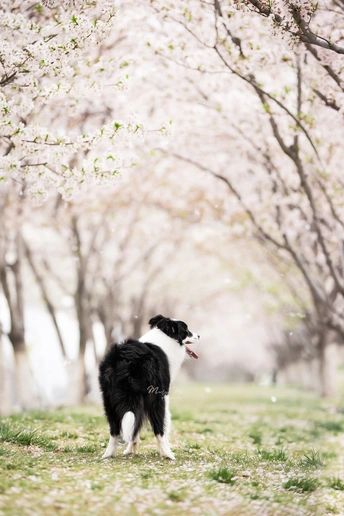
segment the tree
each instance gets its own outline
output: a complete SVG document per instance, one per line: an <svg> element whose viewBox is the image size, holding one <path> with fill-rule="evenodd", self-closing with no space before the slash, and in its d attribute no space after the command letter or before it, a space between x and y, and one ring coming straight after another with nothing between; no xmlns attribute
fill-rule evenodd
<svg viewBox="0 0 344 516"><path fill-rule="evenodd" d="M115 336L136 335L146 321L151 301L149 294L156 278L162 269L162 256L155 258L156 251L164 244L164 237L160 235L158 222L153 233L147 233L145 226L149 211L154 210L147 201L145 193L133 195L133 181L123 181L121 185L106 192L94 192L68 203L58 202L53 207L45 205L32 214L24 229L25 255L57 333L63 358L68 362L72 360L60 326L58 314L62 307L62 296L72 301L73 313L79 329L77 360L68 366L70 381L70 397L80 403L86 399L89 389L90 372L86 368L85 357L88 346L92 346L96 365L102 356L96 346L93 330L94 324L100 321L103 326L107 347L113 342ZM47 238L42 235L48 231L49 246L43 245ZM163 256L168 258L171 251L171 244L169 240L169 251ZM86 200L88 209L83 208ZM32 234L37 234L37 238L32 238Z"/></svg>
<svg viewBox="0 0 344 516"><path fill-rule="evenodd" d="M291 260L298 268L309 293L317 328L317 347L321 362L320 374L324 377L327 344L333 330L343 337L344 321L342 315L343 299L343 215L340 198L343 186L339 172L342 156L339 148L333 153L333 139L326 136L327 127L335 125L339 136L343 128L340 109L341 89L339 76L332 66L325 66L323 57L311 46L308 50L322 74L327 73L326 81L318 87L318 71L300 47L295 51L269 36L264 20L254 19L256 30L246 24L238 37L238 28L245 15L235 13L227 3L202 3L202 8L198 12L191 1L181 9L178 5L155 10L169 29L165 45L158 44L154 47L171 69L179 68L185 79L185 84L194 85L198 92L199 104L206 105L208 129L228 120L227 109L231 114L231 122L229 127L217 125L222 137L215 144L211 139L213 152L209 153L209 130L205 133L202 147L195 156L191 145L178 146L178 151L171 144L167 154L210 175L223 185L233 202L243 210L252 226L253 234L265 247L273 249L283 259ZM243 121L243 105L226 105L226 89L239 83L251 101L250 127ZM223 144L223 140L232 138L236 128L242 140L237 151L241 159L239 176L235 166L239 163ZM195 103L189 122L184 110L183 128L195 118ZM273 57L273 63L261 49L269 49ZM323 377L323 394L327 394L326 389L327 380ZM222 159L212 159L216 152ZM278 77L272 75L274 69L278 70ZM196 86L196 73L200 80Z"/></svg>
<svg viewBox="0 0 344 516"><path fill-rule="evenodd" d="M51 191L59 191L64 198L70 198L90 185L108 184L112 182L123 168L131 166L136 158L129 148L132 141L142 139L143 125L132 117L127 123L114 117L111 105L113 94L125 88L129 77L125 70L128 64L120 58L114 58L112 50L116 45L116 34L112 32L115 25L115 12L111 2L88 2L72 3L65 9L58 4L53 9L27 1L17 3L7 0L0 7L3 38L0 49L0 121L1 131L0 182L16 181L26 187L27 192L37 203L41 203Z"/></svg>
<svg viewBox="0 0 344 516"><path fill-rule="evenodd" d="M8 204L12 209L17 196L17 189L15 188L7 192L6 196L1 199L2 203L0 210L0 279L3 293L8 306L10 321L10 326L8 337L13 347L18 400L22 409L32 408L38 405L38 399L27 351L25 336L24 306L25 302L22 268L23 264L22 215L23 205L20 201L15 208L11 210L12 217L8 218L7 211L10 211Z"/></svg>
<svg viewBox="0 0 344 516"><path fill-rule="evenodd" d="M57 192L66 200L92 186L111 185L121 171L134 165L136 158L133 145L136 141L138 149L142 144L145 129L135 114L126 112L113 105L114 94L120 96L127 86L132 63L125 60L122 50L116 58L115 48L125 37L122 27L116 28L114 7L110 2L55 3L33 4L27 1L18 3L7 0L0 7L3 38L0 48L0 133L0 194L5 206L10 190L12 202L5 208L7 224L15 212L15 196L19 202L28 196L38 206L49 196L53 200ZM20 217L13 237L3 233L1 261L2 287L11 313L12 327L9 335L12 339L16 357L26 356L23 285L21 271L24 254L39 286L57 333L62 353L65 357L66 352L56 316L54 303L48 292L46 281L33 255L29 236L24 241L21 225L24 217ZM80 329L80 364L84 363L83 359L86 343L91 334L88 301L85 295L84 269L86 260L80 255L77 287L74 293ZM79 236L78 219L70 221L76 247ZM9 263L5 256L10 247L16 250L14 263ZM28 360L21 362L28 371ZM123 114L128 117L127 123L121 119ZM9 276L14 276L13 287ZM32 397L28 386L27 396Z"/></svg>
<svg viewBox="0 0 344 516"><path fill-rule="evenodd" d="M338 30L344 10L344 6L342 0L333 0L329 3L324 1L318 2L311 0L300 1L284 0L277 0L270 2L255 0L236 0L235 3L238 7L245 6L264 17L271 18L274 29L282 33L286 33L296 41L301 42L309 49L313 46L317 46L334 52L338 54L344 54L344 47L332 40L335 38L342 39Z"/></svg>
<svg viewBox="0 0 344 516"><path fill-rule="evenodd" d="M12 399L9 378L10 373L7 365L5 361L4 353L3 332L2 325L0 322L0 414L5 416L11 413L12 409Z"/></svg>

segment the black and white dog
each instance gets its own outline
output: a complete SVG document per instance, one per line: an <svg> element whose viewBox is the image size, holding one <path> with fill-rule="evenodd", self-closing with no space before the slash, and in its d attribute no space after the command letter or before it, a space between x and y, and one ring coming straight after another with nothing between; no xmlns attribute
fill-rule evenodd
<svg viewBox="0 0 344 516"><path fill-rule="evenodd" d="M174 460L174 456L169 446L169 436L171 416L169 410L169 392L171 384L175 379L186 354L194 358L198 358L197 354L186 346L200 339L198 335L189 331L186 323L158 315L149 320L151 330L138 340L129 339L121 343L112 345L100 365L99 372L99 380L102 393L105 412L110 426L110 439L103 458L115 456L118 443L121 436L128 444L124 454L137 453L139 442L139 433L145 419L149 420L156 438L159 451L162 456Z"/></svg>

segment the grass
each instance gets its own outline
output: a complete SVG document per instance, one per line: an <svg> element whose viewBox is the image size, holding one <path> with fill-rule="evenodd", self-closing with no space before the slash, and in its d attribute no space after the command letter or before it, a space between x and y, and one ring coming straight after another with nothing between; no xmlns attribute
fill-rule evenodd
<svg viewBox="0 0 344 516"><path fill-rule="evenodd" d="M257 452L259 456L262 460L269 461L280 461L284 462L287 461L287 455L285 450L283 449L271 449L267 450L258 450Z"/></svg>
<svg viewBox="0 0 344 516"><path fill-rule="evenodd" d="M224 466L222 466L214 470L210 471L209 473L209 477L214 480L221 483L230 484L234 484L234 483L237 478L237 471L232 469L230 469Z"/></svg>
<svg viewBox="0 0 344 516"><path fill-rule="evenodd" d="M301 467L308 468L320 468L326 465L323 456L320 452L313 449L311 451L303 454L303 458L300 460L299 464Z"/></svg>
<svg viewBox="0 0 344 516"><path fill-rule="evenodd" d="M324 429L330 432L337 433L341 433L344 431L343 422L344 421L332 421L331 420L327 421L319 422L318 425L319 427Z"/></svg>
<svg viewBox="0 0 344 516"><path fill-rule="evenodd" d="M319 486L319 482L318 478L315 478L309 477L307 478L291 478L286 482L282 485L286 489L294 489L298 491L305 492L311 492L315 491L318 487Z"/></svg>
<svg viewBox="0 0 344 516"><path fill-rule="evenodd" d="M343 442L344 416L342 407L334 402L320 400L313 394L293 389L272 389L255 386L204 385L186 384L180 386L175 399L171 395L172 425L171 444L177 460L172 463L159 457L151 430L143 429L139 455L123 456L124 445L120 446L116 459L100 460L108 439L108 431L101 407L89 406L26 413L0 419L0 516L48 516L57 514L61 516L97 515L150 516L156 515L169 516L189 515L212 516L318 516L330 514L344 515L344 457ZM271 403L271 396L278 399Z"/></svg>
<svg viewBox="0 0 344 516"><path fill-rule="evenodd" d="M38 433L36 429L32 430L28 429L12 427L9 422L0 422L0 441L5 442L16 444L24 446L30 446L35 445L40 447L48 451L54 450L57 448L55 444L48 439Z"/></svg>
<svg viewBox="0 0 344 516"><path fill-rule="evenodd" d="M344 482L339 478L337 477L327 478L327 485L331 488L337 490L344 491Z"/></svg>

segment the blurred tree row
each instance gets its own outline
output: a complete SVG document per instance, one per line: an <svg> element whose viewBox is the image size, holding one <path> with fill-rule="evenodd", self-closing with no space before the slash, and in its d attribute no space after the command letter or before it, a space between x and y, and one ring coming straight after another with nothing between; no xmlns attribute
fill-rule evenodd
<svg viewBox="0 0 344 516"><path fill-rule="evenodd" d="M1 257L0 261L1 287L9 309L10 325L7 335L12 345L15 361L18 395L22 408L34 407L37 403L27 350L24 312L26 308L41 298L54 326L62 357L69 364L68 348L58 312L72 311L77 322L79 336L77 364L72 364L69 373L75 391L70 393L76 403L85 400L88 390L88 380L85 362L86 346L92 347L97 365L101 357L97 350L93 331L95 321L102 325L107 347L116 339L126 335L138 337L143 333L143 326L154 311L168 309L168 296L155 301L150 294L166 260L179 248L182 232L167 238L164 230L165 219L159 215L160 208L147 207L144 194L133 198L130 193L134 180L128 186L121 185L121 192L113 188L110 194L104 192L84 197L82 201L65 203L59 195L50 203L38 208L33 208L30 199L23 195L19 196L17 186L9 188L6 195L2 197L1 216ZM153 233L147 225L147 220L151 217L156 220ZM32 297L34 283L39 292L38 298ZM46 345L49 354L49 341Z"/></svg>
<svg viewBox="0 0 344 516"><path fill-rule="evenodd" d="M235 4L253 5L259 14L274 20L274 27L288 36L287 46L277 35L269 34L269 25L245 12L238 14L230 1L201 2L203 9L197 10L194 2L189 2L186 9L174 5L161 11L171 39L174 27L175 43L162 49L159 53L181 70L180 74L194 86L194 101L202 106L204 112L211 113L212 125L201 135L203 148L195 154L187 142L184 148L169 149L170 156L193 166L217 179L220 188L246 215L253 235L273 258L275 265L282 269L288 285L301 308L301 322L320 361L322 394L332 394L331 372L327 366L327 351L330 341L342 342L344 335L344 236L343 183L341 172L344 104L341 48L343 4L335 1L325 5L313 2L251 2L246 0ZM246 93L239 101L243 103L240 107L231 105L230 94L240 88ZM218 137L216 142L210 131L216 131ZM237 155L232 154L234 141ZM339 42L332 41L336 34ZM195 119L194 109L190 121Z"/></svg>
<svg viewBox="0 0 344 516"><path fill-rule="evenodd" d="M85 357L87 345L94 345L93 321L101 322L108 344L115 334L139 336L147 314L169 303L171 292L156 300L149 292L188 238L185 227L200 227L199 248L194 237L189 255L192 260L199 251L221 255L216 245L209 249L204 224L222 225L230 249L246 241L248 254L241 251L239 269L264 271L264 282L278 276L278 287L268 295L275 297L283 320L284 342L274 347L280 367L305 355L319 357L322 394L332 394L331 372L327 363L329 344L344 338L344 226L342 164L343 118L342 25L343 1L315 2L192 1L167 5L162 1L119 2L118 14L109 2L82 2L50 8L37 3L6 0L0 8L4 38L0 48L0 152L0 262L1 286L10 314L9 338L14 352L21 406L32 404L34 387L27 357L24 312L30 301L27 273L35 282L53 323L64 358L68 355L58 316L62 298L70 299L79 328L78 366L69 373L77 378L76 399L84 400L87 388ZM289 306L280 307L286 290L289 295ZM257 244L263 249L263 254L250 254ZM222 259L231 267L230 257ZM295 313L292 322L286 314Z"/></svg>

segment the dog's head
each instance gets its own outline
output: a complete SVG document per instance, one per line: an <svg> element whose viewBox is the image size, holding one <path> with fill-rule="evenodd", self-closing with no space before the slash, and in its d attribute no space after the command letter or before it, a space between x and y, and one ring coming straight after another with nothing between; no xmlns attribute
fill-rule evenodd
<svg viewBox="0 0 344 516"><path fill-rule="evenodd" d="M177 341L181 345L185 345L186 351L189 356L197 359L198 355L194 352L188 348L187 344L191 344L199 340L200 336L198 334L191 332L185 322L168 318L161 315L157 315L149 320L149 324L151 328L155 327L162 331L169 337Z"/></svg>

